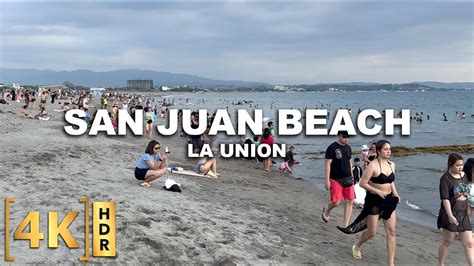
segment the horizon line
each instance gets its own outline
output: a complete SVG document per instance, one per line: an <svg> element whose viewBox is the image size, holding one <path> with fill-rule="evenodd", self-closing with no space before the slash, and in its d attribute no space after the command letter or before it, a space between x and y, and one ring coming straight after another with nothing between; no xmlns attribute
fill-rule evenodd
<svg viewBox="0 0 474 266"><path fill-rule="evenodd" d="M252 81L233 79L220 79L205 77L196 74L178 73L161 70L144 69L134 68L124 68L112 70L99 70L85 69L63 70L56 70L45 68L18 68L0 67L0 69L17 70L29 70L42 71L65 72L90 71L96 73L113 72L117 71L130 70L145 71L160 72L172 74L177 75L185 75L192 76L209 79L217 81L233 81L255 83L266 83L270 85L305 85L328 84L358 83L379 84L403 84L416 83L427 82L450 83L474 83L474 81L445 81L429 80L419 81L397 82L384 82L376 81L378 82L369 81L348 81L326 82L304 83L277 83L261 81Z"/></svg>

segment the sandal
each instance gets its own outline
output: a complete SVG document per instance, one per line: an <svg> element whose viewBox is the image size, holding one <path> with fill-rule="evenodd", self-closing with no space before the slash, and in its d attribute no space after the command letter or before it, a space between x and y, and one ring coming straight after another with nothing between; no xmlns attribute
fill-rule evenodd
<svg viewBox="0 0 474 266"><path fill-rule="evenodd" d="M360 259L362 258L361 253L361 252L359 249L357 252L356 247L356 245L353 245L352 248L352 255L354 259Z"/></svg>
<svg viewBox="0 0 474 266"><path fill-rule="evenodd" d="M326 208L323 208L322 215L322 220L326 223L330 222L329 221L329 217L325 215L325 212Z"/></svg>

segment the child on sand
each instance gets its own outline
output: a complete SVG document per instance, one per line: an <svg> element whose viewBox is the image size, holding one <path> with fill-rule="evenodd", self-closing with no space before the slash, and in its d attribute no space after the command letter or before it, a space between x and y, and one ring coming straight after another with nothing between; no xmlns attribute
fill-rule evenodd
<svg viewBox="0 0 474 266"><path fill-rule="evenodd" d="M291 167L295 164L299 164L300 162L296 160L295 160L293 156L297 153L294 152L294 146L290 146L289 149L286 154L284 161L280 164L279 169L281 171L285 171L285 170L291 173L292 171Z"/></svg>
<svg viewBox="0 0 474 266"><path fill-rule="evenodd" d="M360 178L362 177L363 171L362 167L360 165L360 159L356 157L353 161L352 171L354 179L354 189L356 197L354 200L354 206L358 208L362 208L364 204L364 198L365 200L366 193L365 189L361 188L359 184Z"/></svg>

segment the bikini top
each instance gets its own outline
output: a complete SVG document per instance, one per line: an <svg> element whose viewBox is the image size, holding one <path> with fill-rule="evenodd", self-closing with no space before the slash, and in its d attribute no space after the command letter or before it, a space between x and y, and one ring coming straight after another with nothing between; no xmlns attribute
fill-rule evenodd
<svg viewBox="0 0 474 266"><path fill-rule="evenodd" d="M380 173L378 176L370 178L373 183L382 184L392 183L394 181L395 177L393 170L391 166L391 164L389 161L389 165L391 169L391 174L389 175L388 176L383 173L382 174L382 169L380 164L379 162L380 168Z"/></svg>

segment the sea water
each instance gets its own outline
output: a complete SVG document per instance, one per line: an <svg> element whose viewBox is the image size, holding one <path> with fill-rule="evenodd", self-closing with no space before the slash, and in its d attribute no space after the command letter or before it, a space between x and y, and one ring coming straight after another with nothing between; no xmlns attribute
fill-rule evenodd
<svg viewBox="0 0 474 266"><path fill-rule="evenodd" d="M474 91L444 91L442 92L297 92L293 93L277 92L246 92L210 93L198 94L192 93L174 96L175 100L175 108L208 109L210 114L217 108L228 108L231 115L235 115L237 109L254 109L255 105L264 110L264 116L277 123L277 110L284 108L298 109L303 113L305 108L327 108L330 114L328 121L328 126L336 111L340 108L351 108L354 119L359 109L375 109L381 112L386 109L395 109L395 114L401 109L411 109L411 116L415 116L415 112L423 113L423 122L419 123L413 120L411 124L411 136L401 136L398 130L394 136L385 136L382 131L378 136L366 136L358 135L350 138L350 144L357 157L363 144L369 144L380 139L387 139L395 146L415 147L463 144L474 144ZM446 169L447 159L447 154L435 154L426 153L406 156L392 156L391 160L396 164L396 185L401 198L401 203L399 207L399 217L434 228L436 224L436 217L440 206L439 191L439 179ZM296 149L296 158L302 162L302 166L294 166L292 177L308 180L323 191L324 184L324 152L327 146L336 140L334 136L304 136L304 130L300 135L289 137L277 135L276 142L294 145ZM219 135L216 142L221 143L228 143L237 141L237 139ZM243 100L253 102L251 108L248 104L232 105ZM461 154L466 158L474 157L474 154ZM459 117L463 111L466 116L465 120ZM448 121L444 121L443 114L445 113ZM184 98L189 99L186 106Z"/></svg>

